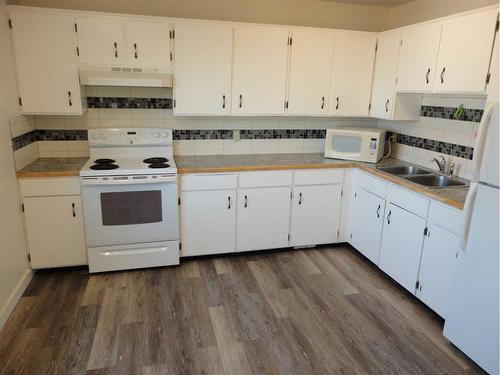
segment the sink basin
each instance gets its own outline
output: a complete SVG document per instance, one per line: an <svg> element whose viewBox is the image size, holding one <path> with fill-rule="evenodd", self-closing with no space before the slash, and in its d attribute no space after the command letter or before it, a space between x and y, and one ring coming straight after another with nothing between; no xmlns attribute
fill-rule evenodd
<svg viewBox="0 0 500 375"><path fill-rule="evenodd" d="M457 179L450 178L442 175L437 175L429 174L427 175L408 176L404 178L412 182L429 187L434 187L438 188L447 187L462 186L466 186L466 183Z"/></svg>
<svg viewBox="0 0 500 375"><path fill-rule="evenodd" d="M425 169L414 166L379 166L378 169L384 172L391 174L404 176L425 175L430 174L431 172Z"/></svg>

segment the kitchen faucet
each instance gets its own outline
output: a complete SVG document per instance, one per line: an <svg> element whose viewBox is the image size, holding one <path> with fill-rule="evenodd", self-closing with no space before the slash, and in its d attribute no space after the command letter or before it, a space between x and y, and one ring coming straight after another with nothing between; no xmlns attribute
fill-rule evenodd
<svg viewBox="0 0 500 375"><path fill-rule="evenodd" d="M439 159L433 157L431 161L436 162L437 166L438 164L439 172L442 174L444 174L445 170L445 164L446 162L444 157L443 156L439 156Z"/></svg>

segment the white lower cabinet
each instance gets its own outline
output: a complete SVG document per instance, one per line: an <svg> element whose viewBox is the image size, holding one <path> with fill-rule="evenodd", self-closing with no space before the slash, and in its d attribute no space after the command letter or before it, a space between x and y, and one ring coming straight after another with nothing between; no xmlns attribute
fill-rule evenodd
<svg viewBox="0 0 500 375"><path fill-rule="evenodd" d="M31 261L31 265L33 269L56 267L82 265L87 264L87 255L82 212L81 199L79 195L70 195L66 196L40 196L23 198L28 245Z"/></svg>
<svg viewBox="0 0 500 375"><path fill-rule="evenodd" d="M290 195L291 189L288 185L287 187L272 187L239 189L237 198L238 202L237 213L237 251L246 251L287 247L288 243L290 212Z"/></svg>
<svg viewBox="0 0 500 375"><path fill-rule="evenodd" d="M358 188L354 194L354 198L351 203L353 216L350 226L351 231L350 242L353 246L371 261L376 264L378 264L384 218L386 200L363 189Z"/></svg>
<svg viewBox="0 0 500 375"><path fill-rule="evenodd" d="M236 216L236 190L214 190L210 191L187 191L181 193L181 234L182 256L192 256L231 252L235 252Z"/></svg>
<svg viewBox="0 0 500 375"><path fill-rule="evenodd" d="M424 231L426 227L426 220L389 202L386 209L385 222L383 232L378 266L386 273L406 289L413 293L415 292L424 237Z"/></svg>
<svg viewBox="0 0 500 375"><path fill-rule="evenodd" d="M302 246L332 243L337 242L340 214L342 185L337 185L296 186L293 192L290 239L290 246Z"/></svg>
<svg viewBox="0 0 500 375"><path fill-rule="evenodd" d="M460 241L459 236L444 229L436 225L431 224L428 228L428 232L425 238L418 280L418 287L416 290L416 296L441 316L446 319L445 313L452 280L453 271L460 252Z"/></svg>

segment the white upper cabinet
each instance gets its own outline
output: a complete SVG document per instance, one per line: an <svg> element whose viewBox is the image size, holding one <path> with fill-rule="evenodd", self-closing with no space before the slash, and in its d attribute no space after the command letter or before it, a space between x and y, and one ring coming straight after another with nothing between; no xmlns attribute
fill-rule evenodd
<svg viewBox="0 0 500 375"><path fill-rule="evenodd" d="M232 90L232 113L247 115L282 115L284 110L287 76L288 42L289 32L283 29L262 27L242 27L235 27L234 42L233 75ZM209 66L213 62L206 61Z"/></svg>
<svg viewBox="0 0 500 375"><path fill-rule="evenodd" d="M393 113L395 92L397 70L400 45L400 33L390 33L382 35L377 38L377 47L374 72L370 115L374 117L390 119Z"/></svg>
<svg viewBox="0 0 500 375"><path fill-rule="evenodd" d="M459 92L484 93L495 32L495 27L498 15L498 9L475 13L460 17L452 18L444 22L441 40L441 45L437 67L437 76L434 86L436 92Z"/></svg>
<svg viewBox="0 0 500 375"><path fill-rule="evenodd" d="M170 55L170 35L171 27L169 23L164 21L139 20L128 19L124 21L128 48L128 61L130 66L141 67L146 67L161 68L169 70L171 66Z"/></svg>
<svg viewBox="0 0 500 375"><path fill-rule="evenodd" d="M399 59L397 79L397 91L402 92L432 92L434 80L436 75L436 66L439 49L441 34L442 23L432 23L419 26L410 27L402 31L401 40L401 46Z"/></svg>
<svg viewBox="0 0 500 375"><path fill-rule="evenodd" d="M175 28L175 50L174 95L176 102L174 110L174 115L220 115L229 114L231 109L231 84L233 37L233 27L223 25L177 24Z"/></svg>
<svg viewBox="0 0 500 375"><path fill-rule="evenodd" d="M291 115L310 115L315 116L328 114L331 75L333 52L333 44L334 38L332 32L298 31L294 31L292 35L289 81L288 106L287 113Z"/></svg>
<svg viewBox="0 0 500 375"><path fill-rule="evenodd" d="M336 116L366 116L368 115L371 92L376 40L375 36L371 35L338 34L335 38L334 54L332 76L332 91L330 103L330 114Z"/></svg>
<svg viewBox="0 0 500 375"><path fill-rule="evenodd" d="M18 85L22 103L22 112L26 114L82 114L82 103L78 76L76 48L73 27L73 17L67 14L43 13L19 11L12 11L10 15L12 23L12 33L17 71Z"/></svg>
<svg viewBox="0 0 500 375"><path fill-rule="evenodd" d="M127 50L124 44L123 29L122 20L114 17L96 16L80 16L75 19L78 40L79 52L79 60L81 64L116 65L124 65L126 61L125 55Z"/></svg>

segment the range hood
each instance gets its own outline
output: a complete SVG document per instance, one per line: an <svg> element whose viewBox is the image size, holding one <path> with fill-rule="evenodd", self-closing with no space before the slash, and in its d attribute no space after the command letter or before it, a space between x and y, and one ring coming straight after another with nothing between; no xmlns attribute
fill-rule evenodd
<svg viewBox="0 0 500 375"><path fill-rule="evenodd" d="M163 72L159 70L149 69L122 67L100 68L96 67L86 68L81 67L79 70L80 83L83 85L102 86L120 86L143 87L172 87L172 74L168 72Z"/></svg>

